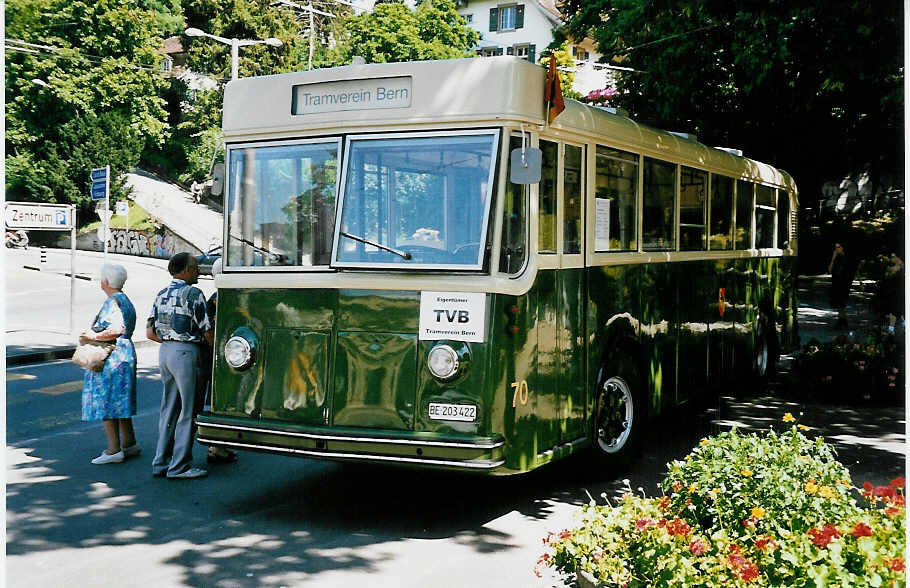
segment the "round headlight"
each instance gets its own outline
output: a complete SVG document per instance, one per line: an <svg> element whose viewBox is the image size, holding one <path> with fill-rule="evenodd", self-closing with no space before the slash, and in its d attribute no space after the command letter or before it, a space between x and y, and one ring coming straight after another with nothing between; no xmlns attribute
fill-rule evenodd
<svg viewBox="0 0 910 588"><path fill-rule="evenodd" d="M458 355L451 346L442 344L435 346L428 354L427 362L428 368L434 377L442 380L446 380L455 376L458 372L459 362Z"/></svg>
<svg viewBox="0 0 910 588"><path fill-rule="evenodd" d="M252 348L249 342L245 338L235 335L228 339L224 346L224 356L227 363L234 369L243 369L249 366L252 362Z"/></svg>

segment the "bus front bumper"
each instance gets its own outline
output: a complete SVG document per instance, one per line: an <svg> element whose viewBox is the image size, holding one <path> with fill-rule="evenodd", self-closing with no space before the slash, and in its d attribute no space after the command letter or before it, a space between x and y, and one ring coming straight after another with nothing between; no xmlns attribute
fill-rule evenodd
<svg viewBox="0 0 910 588"><path fill-rule="evenodd" d="M205 412L197 417L198 432L197 439L200 444L213 446L327 460L368 462L407 465L440 469L493 472L503 465L502 449L504 442L501 437L453 436L402 431L388 432L371 432L348 428L323 428L295 425L273 421L233 418Z"/></svg>

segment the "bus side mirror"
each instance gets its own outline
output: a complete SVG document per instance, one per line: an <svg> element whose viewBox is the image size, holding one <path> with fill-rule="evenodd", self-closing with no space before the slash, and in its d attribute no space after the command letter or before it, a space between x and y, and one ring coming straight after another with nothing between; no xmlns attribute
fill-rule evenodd
<svg viewBox="0 0 910 588"><path fill-rule="evenodd" d="M524 149L518 148L512 150L510 154L510 182L516 184L532 184L540 182L542 166L542 153L540 149L528 147Z"/></svg>
<svg viewBox="0 0 910 588"><path fill-rule="evenodd" d="M211 190L211 194L214 196L219 196L223 193L225 167L223 163L219 163L214 165L212 169L213 179Z"/></svg>

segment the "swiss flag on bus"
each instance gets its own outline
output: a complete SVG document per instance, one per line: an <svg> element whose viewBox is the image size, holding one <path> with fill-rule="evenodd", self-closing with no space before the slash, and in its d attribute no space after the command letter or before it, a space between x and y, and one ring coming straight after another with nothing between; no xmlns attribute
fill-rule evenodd
<svg viewBox="0 0 910 588"><path fill-rule="evenodd" d="M545 88L545 100L548 106L548 124L551 124L556 117L565 109L565 104L557 71L555 54L550 56L546 85Z"/></svg>

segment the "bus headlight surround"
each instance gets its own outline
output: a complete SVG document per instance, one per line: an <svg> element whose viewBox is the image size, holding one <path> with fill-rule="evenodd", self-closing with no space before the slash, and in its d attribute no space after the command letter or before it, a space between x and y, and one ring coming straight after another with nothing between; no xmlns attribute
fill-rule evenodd
<svg viewBox="0 0 910 588"><path fill-rule="evenodd" d="M243 370L249 368L252 364L255 358L256 339L252 332L247 329L243 328L237 330L227 341L224 345L223 350L224 357L229 366L236 370Z"/></svg>
<svg viewBox="0 0 910 588"><path fill-rule="evenodd" d="M460 361L458 353L450 346L446 344L441 344L433 347L429 352L427 358L427 366L432 375L439 380L450 380L458 374Z"/></svg>

